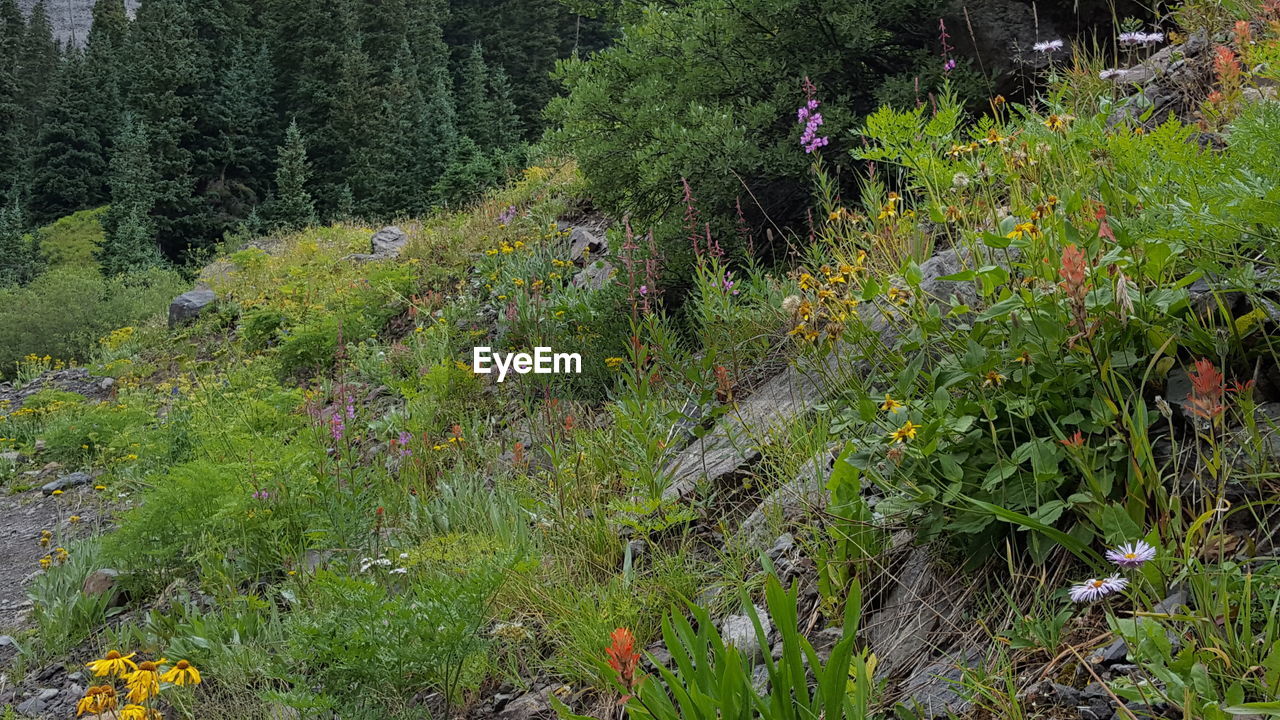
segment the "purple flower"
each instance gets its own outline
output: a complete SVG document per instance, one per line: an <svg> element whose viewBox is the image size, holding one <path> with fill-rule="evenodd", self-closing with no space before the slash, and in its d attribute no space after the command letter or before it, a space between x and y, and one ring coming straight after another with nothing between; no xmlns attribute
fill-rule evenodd
<svg viewBox="0 0 1280 720"><path fill-rule="evenodd" d="M1133 569L1138 568L1155 557L1157 552L1154 546L1140 540L1135 542L1123 544L1116 549L1110 550L1106 553L1106 558L1117 566L1127 569Z"/></svg>
<svg viewBox="0 0 1280 720"><path fill-rule="evenodd" d="M332 437L336 441L341 441L344 435L345 429L345 422L341 413L335 412L330 418L330 429Z"/></svg>
<svg viewBox="0 0 1280 720"><path fill-rule="evenodd" d="M1056 40L1038 42L1033 45L1033 49L1038 52L1047 53L1062 49L1064 46L1064 41L1060 39L1054 39Z"/></svg>
<svg viewBox="0 0 1280 720"><path fill-rule="evenodd" d="M514 219L518 212L516 206L511 205L502 212L498 218L498 222L503 225L509 224Z"/></svg>
<svg viewBox="0 0 1280 720"><path fill-rule="evenodd" d="M1135 31L1122 33L1117 38L1122 45L1148 45L1163 42L1165 37L1163 33L1159 32L1147 33Z"/></svg>
<svg viewBox="0 0 1280 720"><path fill-rule="evenodd" d="M953 58L948 58L944 64L943 69L945 73L948 73L956 68L957 64L956 60Z"/></svg>
<svg viewBox="0 0 1280 720"><path fill-rule="evenodd" d="M1071 600L1078 603L1094 601L1120 591L1128 585L1127 579L1114 575L1104 579L1091 578L1071 588L1069 594Z"/></svg>
<svg viewBox="0 0 1280 720"><path fill-rule="evenodd" d="M731 292L732 295L737 295L739 291L734 289L735 282L728 273L722 281L722 290L726 292Z"/></svg>
<svg viewBox="0 0 1280 720"><path fill-rule="evenodd" d="M810 154L829 143L829 138L825 136L819 137L817 134L824 121L821 113L816 112L820 103L811 96L806 103L797 110L797 121L805 126L801 139L801 144L807 154ZM805 84L806 92L811 94L813 86L806 77Z"/></svg>
<svg viewBox="0 0 1280 720"><path fill-rule="evenodd" d="M270 495L267 491L263 490L259 490L252 494L252 498L256 500L264 501L269 499Z"/></svg>
<svg viewBox="0 0 1280 720"><path fill-rule="evenodd" d="M645 296L648 294L649 290L647 285L641 285L638 290L638 291L641 296Z"/></svg>

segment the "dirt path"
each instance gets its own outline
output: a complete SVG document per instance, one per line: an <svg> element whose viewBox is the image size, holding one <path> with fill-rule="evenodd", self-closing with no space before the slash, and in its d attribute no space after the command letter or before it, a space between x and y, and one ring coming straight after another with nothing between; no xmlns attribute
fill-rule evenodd
<svg viewBox="0 0 1280 720"><path fill-rule="evenodd" d="M30 604L25 593L29 583L40 574L40 559L56 547L70 544L72 539L89 533L96 515L91 488L79 488L58 496L45 496L37 489L10 495L0 495L0 635L13 634L29 625ZM50 530L52 535L48 548L40 544L42 530ZM81 521L73 525L69 519L78 515Z"/></svg>

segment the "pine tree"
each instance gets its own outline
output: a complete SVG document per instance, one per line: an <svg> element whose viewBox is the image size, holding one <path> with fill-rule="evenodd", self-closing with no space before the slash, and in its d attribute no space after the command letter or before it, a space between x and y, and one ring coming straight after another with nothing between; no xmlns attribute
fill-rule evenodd
<svg viewBox="0 0 1280 720"><path fill-rule="evenodd" d="M472 47L461 68L456 98L458 107L458 128L461 133L472 140L479 148L488 148L494 145L492 133L494 125L492 105L490 101L488 87L489 71L484 59L483 50L477 42Z"/></svg>
<svg viewBox="0 0 1280 720"><path fill-rule="evenodd" d="M426 100L426 117L422 141L422 170L424 177L434 179L441 177L451 163L460 139L454 102L450 91L446 68L442 66L435 69L430 93Z"/></svg>
<svg viewBox="0 0 1280 720"><path fill-rule="evenodd" d="M256 49L236 44L205 111L204 149L198 161L206 200L214 210L214 223L228 229L246 216L268 191L274 151L275 121L271 91L274 81L269 53L264 44Z"/></svg>
<svg viewBox="0 0 1280 720"><path fill-rule="evenodd" d="M104 221L104 239L97 252L96 257L104 273L112 276L156 266L163 262L156 240L155 226L150 216L157 197L155 189L158 183L151 160L152 145L145 121L129 116L124 119L123 131L116 141L111 166L111 205Z"/></svg>
<svg viewBox="0 0 1280 720"><path fill-rule="evenodd" d="M499 148L510 148L518 144L522 137L522 122L517 108L512 98L510 81L504 69L500 66L494 66L489 75L489 90L491 117L493 125L492 134L493 146Z"/></svg>
<svg viewBox="0 0 1280 720"><path fill-rule="evenodd" d="M209 67L195 40L195 27L184 0L148 0L139 7L127 44L131 62L129 106L145 124L155 179L155 203L151 213L158 242L165 253L174 259L189 248L216 239L218 230L207 207L197 192L196 155L203 147L203 139L197 129L197 119L200 115L199 93L207 79L202 75Z"/></svg>
<svg viewBox="0 0 1280 720"><path fill-rule="evenodd" d="M6 207L20 198L27 182L25 157L26 139L24 135L25 114L18 75L18 61L22 40L25 33L25 21L14 0L0 0L0 202Z"/></svg>
<svg viewBox="0 0 1280 720"><path fill-rule="evenodd" d="M20 45L18 63L15 75L19 93L24 109L24 125L25 135L29 142L35 138L42 124L51 101L50 91L54 83L59 64L59 51L46 10L45 0L38 0L32 8Z"/></svg>
<svg viewBox="0 0 1280 720"><path fill-rule="evenodd" d="M427 176L424 164L422 141L426 124L426 109L409 44L403 41L387 83L382 89L381 107L370 129L371 133L369 148L358 176L363 198L362 209L365 215L390 220L396 216L423 212L426 208L430 185L436 178Z"/></svg>
<svg viewBox="0 0 1280 720"><path fill-rule="evenodd" d="M78 210L103 204L108 200L107 165L97 124L100 113L95 105L91 86L93 78L80 51L71 49L61 64L52 95L59 100L50 110L46 121L40 130L33 153L34 174L29 205L31 218L34 224L43 225Z"/></svg>
<svg viewBox="0 0 1280 720"><path fill-rule="evenodd" d="M92 22L85 48L86 71L90 77L87 88L90 98L89 106L94 108L95 116L93 122L102 146L104 164L108 161L111 144L121 131L121 122L125 107L122 86L127 63L125 58L129 21L123 0L96 0L92 12Z"/></svg>
<svg viewBox="0 0 1280 720"><path fill-rule="evenodd" d="M16 198L0 209L0 288L29 283L41 272L43 263L38 243L35 239L28 239L24 234L25 225L20 207Z"/></svg>
<svg viewBox="0 0 1280 720"><path fill-rule="evenodd" d="M271 215L277 226L288 229L299 229L315 222L316 216L313 200L306 188L309 177L306 146L296 121L290 124L287 130L284 145L279 148L278 169L275 176L277 190Z"/></svg>

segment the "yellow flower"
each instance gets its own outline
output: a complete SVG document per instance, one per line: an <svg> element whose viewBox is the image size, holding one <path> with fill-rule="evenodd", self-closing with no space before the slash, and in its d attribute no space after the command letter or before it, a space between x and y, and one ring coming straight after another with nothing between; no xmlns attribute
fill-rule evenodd
<svg viewBox="0 0 1280 720"><path fill-rule="evenodd" d="M93 488L97 491L104 491L107 489L105 485L97 485Z"/></svg>
<svg viewBox="0 0 1280 720"><path fill-rule="evenodd" d="M136 704L127 704L120 712L117 720L162 720L163 716L159 711Z"/></svg>
<svg viewBox="0 0 1280 720"><path fill-rule="evenodd" d="M887 292L887 298L896 305L905 305L910 299L910 294L906 291L896 287L891 286Z"/></svg>
<svg viewBox="0 0 1280 720"><path fill-rule="evenodd" d="M1040 230L1031 222L1024 222L1016 225L1005 237L1012 239L1020 239L1025 235L1031 238L1037 238L1041 236Z"/></svg>
<svg viewBox="0 0 1280 720"><path fill-rule="evenodd" d="M985 373L983 383L982 383L984 387L999 387L1007 378L994 369Z"/></svg>
<svg viewBox="0 0 1280 720"><path fill-rule="evenodd" d="M60 490L53 490L51 494L55 496L56 496L64 494L64 491L59 489Z"/></svg>
<svg viewBox="0 0 1280 720"><path fill-rule="evenodd" d="M159 678L158 667L167 661L162 659L158 661L146 661L139 664L137 670L123 677L128 688L127 699L132 703L142 703L159 693Z"/></svg>
<svg viewBox="0 0 1280 720"><path fill-rule="evenodd" d="M916 438L917 430L921 427L908 420L899 428L889 435L890 439L896 442L902 443L908 440Z"/></svg>
<svg viewBox="0 0 1280 720"><path fill-rule="evenodd" d="M160 680L179 686L190 684L201 684L201 676L199 671L186 660L180 660L169 670L160 676Z"/></svg>
<svg viewBox="0 0 1280 720"><path fill-rule="evenodd" d="M118 701L114 687L110 685L92 686L88 688L84 697L76 704L77 717L88 713L94 715L102 715L112 711L117 707Z"/></svg>
<svg viewBox="0 0 1280 720"><path fill-rule="evenodd" d="M47 555L39 559L39 563L42 569L49 569L52 564L52 556Z"/></svg>
<svg viewBox="0 0 1280 720"><path fill-rule="evenodd" d="M1062 115L1052 114L1044 121L1045 126L1054 131L1065 131L1070 122L1073 118L1069 115Z"/></svg>
<svg viewBox="0 0 1280 720"><path fill-rule="evenodd" d="M604 360L607 367L612 370L616 370L624 363L624 359L620 357L609 357Z"/></svg>
<svg viewBox="0 0 1280 720"><path fill-rule="evenodd" d="M887 201L881 210L878 219L883 220L887 218L894 218L899 214L898 205L901 199L899 195L895 192L890 192Z"/></svg>
<svg viewBox="0 0 1280 720"><path fill-rule="evenodd" d="M137 654L135 652L123 657L116 649L107 653L103 659L88 663L87 667L97 676L103 676L110 675L122 677L138 669L135 663L130 659Z"/></svg>
<svg viewBox="0 0 1280 720"><path fill-rule="evenodd" d="M892 413L903 407L903 404L895 400L889 394L885 394L885 401L881 404L880 408L885 411Z"/></svg>

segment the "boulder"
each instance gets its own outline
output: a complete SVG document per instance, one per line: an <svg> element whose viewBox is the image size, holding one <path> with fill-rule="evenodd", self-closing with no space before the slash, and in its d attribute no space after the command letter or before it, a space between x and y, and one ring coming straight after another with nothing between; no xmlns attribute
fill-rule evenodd
<svg viewBox="0 0 1280 720"><path fill-rule="evenodd" d="M80 486L89 484L93 480L93 476L89 473L81 471L62 475L41 487L42 493L46 496L52 495L56 491L65 491Z"/></svg>
<svg viewBox="0 0 1280 720"><path fill-rule="evenodd" d="M216 301L216 295L209 287L199 287L179 296L172 301L169 308L168 328L172 329L194 320Z"/></svg>
<svg viewBox="0 0 1280 720"><path fill-rule="evenodd" d="M608 247L603 237L583 227L574 227L569 238L570 246L569 259L580 267L592 258L597 257L607 252Z"/></svg>
<svg viewBox="0 0 1280 720"><path fill-rule="evenodd" d="M721 628L721 636L726 645L731 645L739 649L749 658L754 658L761 652L762 647L752 619L746 614L729 615L723 620ZM770 618L767 612L758 606L754 606L755 612L760 621L762 630L767 637L772 628Z"/></svg>
<svg viewBox="0 0 1280 720"><path fill-rule="evenodd" d="M409 241L408 235L398 226L386 226L377 231L371 238L371 254L387 258L394 258L398 256Z"/></svg>
<svg viewBox="0 0 1280 720"><path fill-rule="evenodd" d="M87 596L96 596L111 593L114 589L120 572L110 568L102 568L90 573L85 579L82 586L82 593Z"/></svg>
<svg viewBox="0 0 1280 720"><path fill-rule="evenodd" d="M555 716L549 700L550 687L542 690L528 693L509 701L497 716L502 720L533 720L537 718L551 718Z"/></svg>
<svg viewBox="0 0 1280 720"><path fill-rule="evenodd" d="M609 262L600 260L590 264L574 276L572 283L575 287L593 290L599 290L605 287L611 280L615 272L614 266Z"/></svg>

